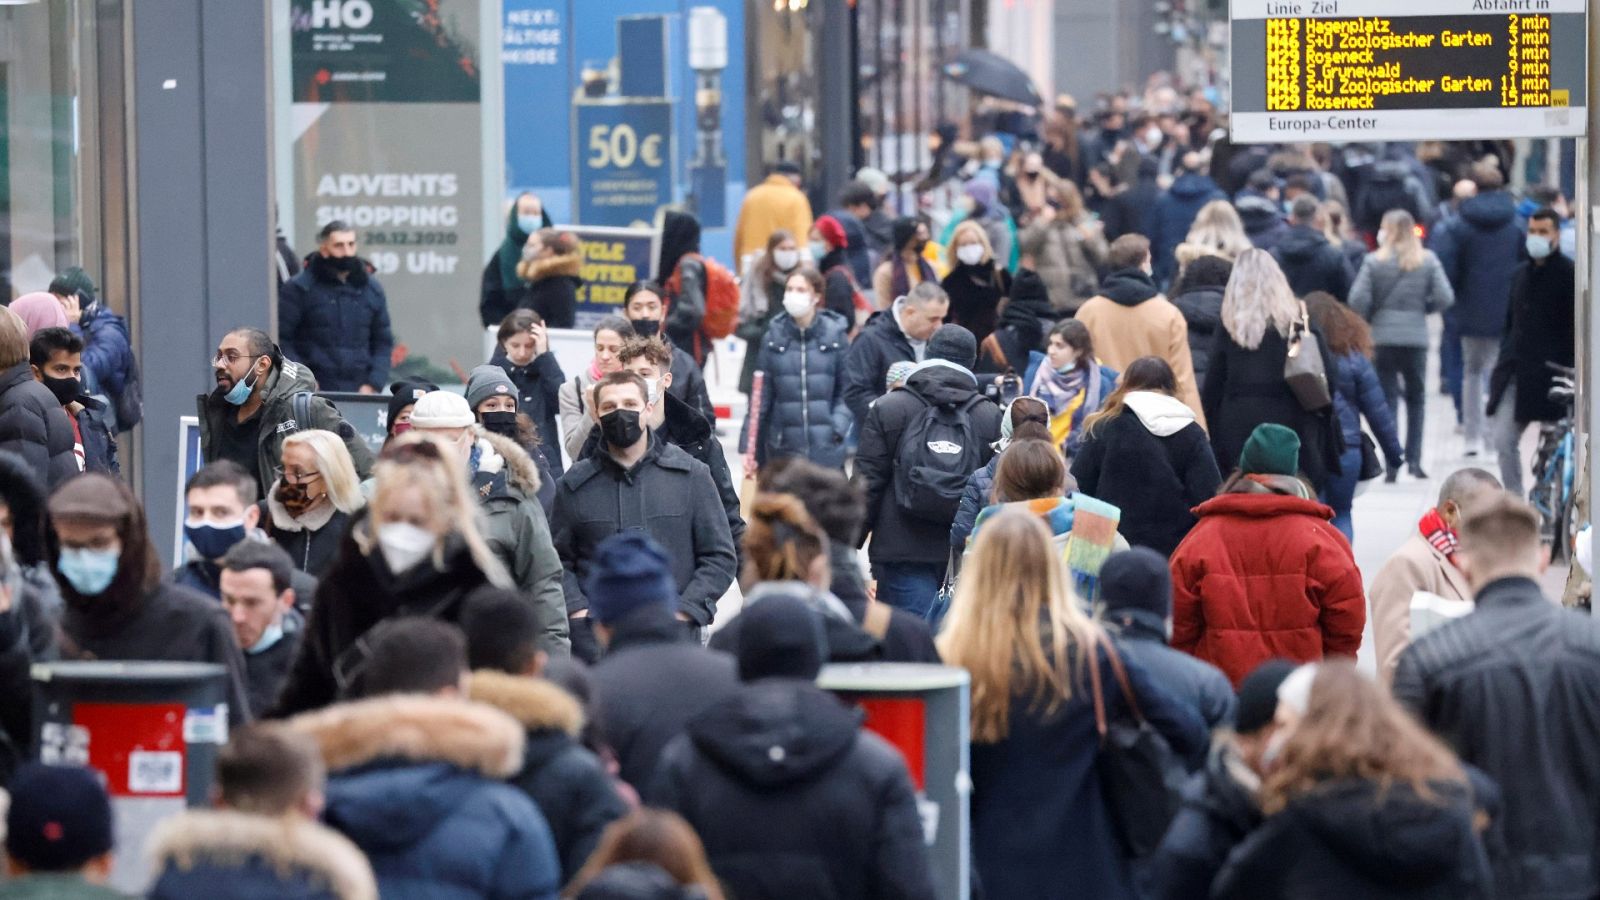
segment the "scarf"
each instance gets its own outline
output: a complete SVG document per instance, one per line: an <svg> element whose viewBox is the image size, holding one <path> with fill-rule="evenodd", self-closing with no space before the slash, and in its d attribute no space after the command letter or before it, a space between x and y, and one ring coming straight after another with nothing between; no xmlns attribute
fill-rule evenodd
<svg viewBox="0 0 1600 900"><path fill-rule="evenodd" d="M591 359L587 372L590 383L593 384L598 382L605 377L605 373L601 372L598 367L599 365L598 359Z"/></svg>
<svg viewBox="0 0 1600 900"><path fill-rule="evenodd" d="M1227 493L1246 494L1272 494L1297 497L1308 500L1314 499L1305 483L1295 476L1260 474L1247 474Z"/></svg>
<svg viewBox="0 0 1600 900"><path fill-rule="evenodd" d="M1054 442L1064 450L1073 449L1085 418L1101 406L1104 385L1099 366L1090 360L1065 375L1050 367L1047 360L1039 368L1031 395L1045 402L1051 416L1050 429Z"/></svg>
<svg viewBox="0 0 1600 900"><path fill-rule="evenodd" d="M911 288L907 267L902 253L895 253L893 259L891 281L892 300L907 295ZM938 282L937 276L930 263L919 255L917 259L919 282Z"/></svg>
<svg viewBox="0 0 1600 900"><path fill-rule="evenodd" d="M1457 532L1449 528L1436 509L1429 509L1419 520L1419 531L1430 546L1445 556L1452 565L1458 565L1456 557L1459 549L1459 538Z"/></svg>
<svg viewBox="0 0 1600 900"><path fill-rule="evenodd" d="M1120 508L1080 493L1073 493L1069 498L1059 497L1043 498L1015 503L992 504L979 512L967 542L969 550L986 521L1008 508L1022 509L1042 519L1057 539L1066 538L1060 553L1069 571L1075 596L1087 606L1099 600L1099 576L1101 568L1114 549L1121 512Z"/></svg>

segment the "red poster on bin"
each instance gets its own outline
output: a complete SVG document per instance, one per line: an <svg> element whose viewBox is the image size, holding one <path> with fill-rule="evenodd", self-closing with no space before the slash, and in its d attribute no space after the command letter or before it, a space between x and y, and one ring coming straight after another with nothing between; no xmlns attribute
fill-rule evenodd
<svg viewBox="0 0 1600 900"><path fill-rule="evenodd" d="M926 706L922 699L862 698L856 702L866 713L865 727L882 737L898 749L904 756L916 789L919 793L925 791Z"/></svg>
<svg viewBox="0 0 1600 900"><path fill-rule="evenodd" d="M88 765L105 776L109 793L114 797L155 796L182 796L185 792L184 772L186 747L183 730L186 708L181 704L105 704L81 703L73 706L73 723L88 732Z"/></svg>

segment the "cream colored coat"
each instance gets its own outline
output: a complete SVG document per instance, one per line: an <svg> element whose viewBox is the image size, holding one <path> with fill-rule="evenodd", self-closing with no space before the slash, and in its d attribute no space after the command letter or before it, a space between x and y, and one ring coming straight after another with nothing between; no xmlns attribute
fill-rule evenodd
<svg viewBox="0 0 1600 900"><path fill-rule="evenodd" d="M1434 594L1450 600L1472 601L1474 593L1465 575L1418 532L1414 532L1386 562L1371 582L1369 589L1370 619L1373 631L1380 680L1386 685L1391 683L1400 658L1410 641L1412 596L1419 591Z"/></svg>
<svg viewBox="0 0 1600 900"><path fill-rule="evenodd" d="M1100 363L1122 373L1136 359L1146 356L1156 356L1166 361L1172 369L1177 383L1177 397L1195 412L1197 423L1206 427L1187 337L1187 324L1180 310L1163 295L1158 295L1133 306L1125 306L1103 296L1092 297L1074 315L1090 331L1095 357Z"/></svg>

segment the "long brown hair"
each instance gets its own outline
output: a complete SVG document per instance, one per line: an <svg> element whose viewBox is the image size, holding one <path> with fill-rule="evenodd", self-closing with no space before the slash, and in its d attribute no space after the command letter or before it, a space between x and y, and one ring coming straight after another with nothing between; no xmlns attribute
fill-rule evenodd
<svg viewBox="0 0 1600 900"><path fill-rule="evenodd" d="M745 552L743 587L769 581L806 581L817 558L827 558L829 545L826 535L809 514L801 500L791 495L776 493L756 494L743 541Z"/></svg>
<svg viewBox="0 0 1600 900"><path fill-rule="evenodd" d="M1175 376L1169 365L1160 357L1146 356L1134 360L1122 374L1115 389L1106 399L1099 410L1091 414L1085 421L1085 434L1092 438L1101 424L1114 419L1124 411L1126 394L1135 391L1152 391L1176 397L1177 389Z"/></svg>
<svg viewBox="0 0 1600 900"><path fill-rule="evenodd" d="M1312 324L1321 332L1329 350L1336 355L1342 356L1355 352L1370 359L1374 350L1374 343L1370 328L1361 316L1326 292L1315 291L1306 295L1305 300Z"/></svg>
<svg viewBox="0 0 1600 900"><path fill-rule="evenodd" d="M1061 452L1050 440L1014 439L1002 454L996 469L990 502L1000 503L1017 502L1062 495L1067 471Z"/></svg>
<svg viewBox="0 0 1600 900"><path fill-rule="evenodd" d="M641 808L608 826L593 853L568 886L563 896L574 897L609 865L630 862L652 863L665 871L681 886L698 887L707 900L724 900L724 895L709 865L702 842L692 827L677 813L661 809Z"/></svg>
<svg viewBox="0 0 1600 900"><path fill-rule="evenodd" d="M1465 782L1465 775L1454 753L1417 723L1378 683L1358 672L1353 661L1336 660L1319 663L1311 688L1307 710L1286 738L1276 768L1266 776L1261 793L1263 810L1270 815L1329 780L1352 778L1376 782L1383 791L1396 784L1406 784L1424 798L1433 798L1430 782Z"/></svg>
<svg viewBox="0 0 1600 900"><path fill-rule="evenodd" d="M1027 699L1030 713L1051 714L1083 687L1088 649L1093 647L1101 631L1080 609L1073 596L1060 553L1052 543L1050 531L1039 517L1020 509L1002 510L980 530L958 580L954 601L937 644L945 663L967 669L971 679L970 723L973 742L994 743L1008 736L1012 700Z"/></svg>

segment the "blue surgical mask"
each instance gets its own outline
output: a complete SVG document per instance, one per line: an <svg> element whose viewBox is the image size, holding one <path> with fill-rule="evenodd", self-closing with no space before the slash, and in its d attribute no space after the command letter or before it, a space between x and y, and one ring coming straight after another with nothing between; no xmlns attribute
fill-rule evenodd
<svg viewBox="0 0 1600 900"><path fill-rule="evenodd" d="M118 572L120 557L120 549L62 548L56 568L80 596L96 596L103 593L111 584Z"/></svg>
<svg viewBox="0 0 1600 900"><path fill-rule="evenodd" d="M246 654L253 655L262 653L270 649L284 637L284 631L280 617L280 619L267 627L255 644L244 650Z"/></svg>
<svg viewBox="0 0 1600 900"><path fill-rule="evenodd" d="M235 406L242 406L248 401L259 379L253 382L249 378L256 372L252 366L251 371L242 379L237 382L224 396L224 400L228 403Z"/></svg>
<svg viewBox="0 0 1600 900"><path fill-rule="evenodd" d="M210 560L217 560L227 553L231 548L245 538L246 530L242 520L227 524L213 524L206 522L186 522L184 528L186 537L203 559Z"/></svg>
<svg viewBox="0 0 1600 900"><path fill-rule="evenodd" d="M1529 234L1525 240L1525 245L1528 255L1534 259L1543 259L1549 256L1553 250L1553 244L1549 239L1539 235Z"/></svg>
<svg viewBox="0 0 1600 900"><path fill-rule="evenodd" d="M517 219L518 228L525 233L532 234L540 230L543 225L543 220L541 215L530 215L518 214Z"/></svg>

